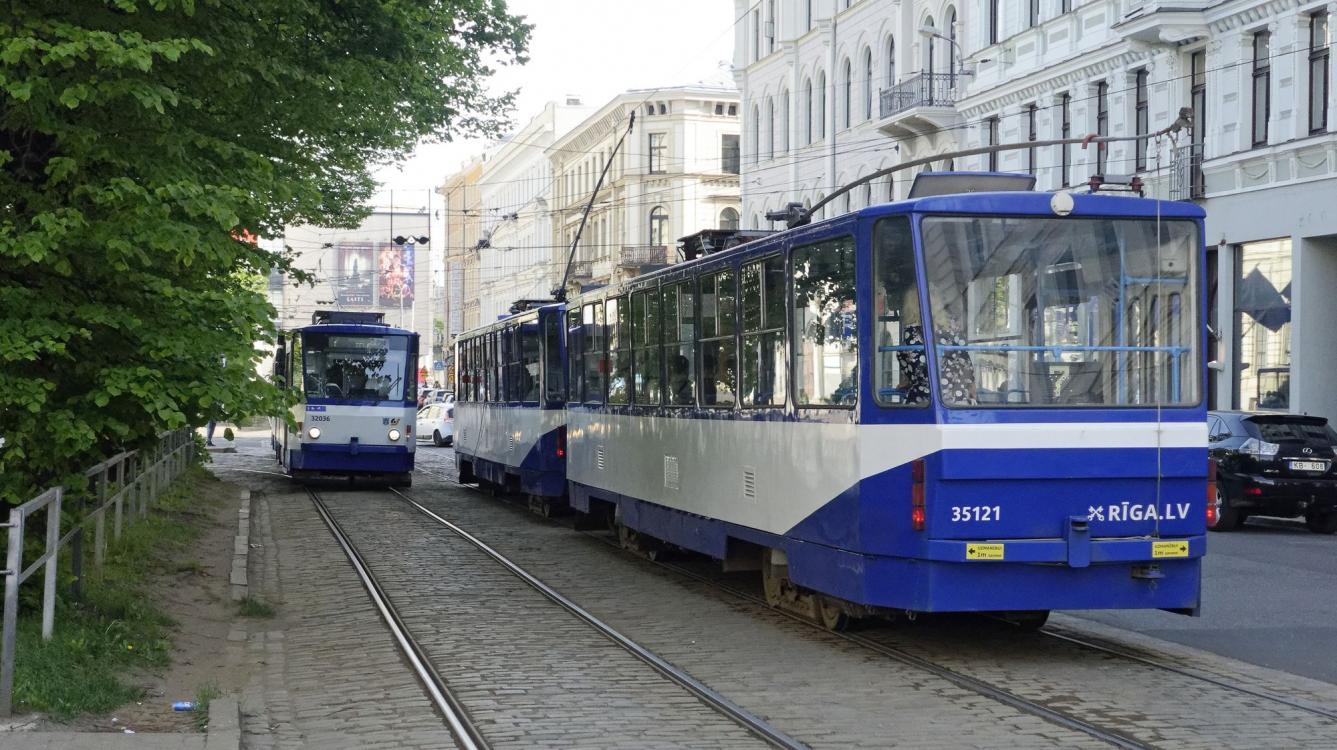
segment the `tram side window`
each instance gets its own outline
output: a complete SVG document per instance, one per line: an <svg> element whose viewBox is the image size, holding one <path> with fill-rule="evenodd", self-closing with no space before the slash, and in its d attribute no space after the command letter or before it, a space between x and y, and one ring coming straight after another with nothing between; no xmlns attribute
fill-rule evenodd
<svg viewBox="0 0 1337 750"><path fill-rule="evenodd" d="M630 342L630 313L625 296L607 300L605 304L608 330L609 372L608 394L607 403L612 404L628 404L630 392L630 367L631 363Z"/></svg>
<svg viewBox="0 0 1337 750"><path fill-rule="evenodd" d="M875 279L874 284L874 325L876 349L874 359L874 399L881 406L926 406L930 399L928 373L921 308L916 277L913 241L908 217L898 216L880 220L874 230Z"/></svg>
<svg viewBox="0 0 1337 750"><path fill-rule="evenodd" d="M583 306L582 318L585 335L583 350L584 372L584 390L583 399L586 403L601 404L604 400L605 375L607 368L604 331L605 319L604 307L601 301Z"/></svg>
<svg viewBox="0 0 1337 750"><path fill-rule="evenodd" d="M516 343L516 330L514 326L508 326L499 332L501 348L501 356L503 383L502 393L499 400L503 402L517 401L516 387L516 371L519 367L518 350Z"/></svg>
<svg viewBox="0 0 1337 750"><path fill-rule="evenodd" d="M561 332L562 321L559 315L543 316L544 324L544 387L545 399L549 402L565 401L565 382L562 365Z"/></svg>
<svg viewBox="0 0 1337 750"><path fill-rule="evenodd" d="M786 385L784 293L784 258L778 255L744 266L742 272L742 306L743 332L740 358L742 362L742 405L751 407L784 405Z"/></svg>
<svg viewBox="0 0 1337 750"><path fill-rule="evenodd" d="M578 403L582 401L583 369L581 355L583 337L581 329L581 310L577 308L567 311L567 334L566 341L568 384L567 403Z"/></svg>
<svg viewBox="0 0 1337 750"><path fill-rule="evenodd" d="M694 279L663 287L663 352L666 376L666 397L669 404L680 406L695 405L695 354L696 322Z"/></svg>
<svg viewBox="0 0 1337 750"><path fill-rule="evenodd" d="M495 401L496 385L495 371L493 366L494 356L494 337L493 333L487 333L481 338L482 348L481 364L483 368L482 374L484 391L481 400L485 402Z"/></svg>
<svg viewBox="0 0 1337 750"><path fill-rule="evenodd" d="M737 403L736 306L735 274L731 269L701 278L701 366L702 370L701 391L702 406L731 407Z"/></svg>
<svg viewBox="0 0 1337 750"><path fill-rule="evenodd" d="M852 407L856 401L858 388L857 371L858 350L854 242L852 237L841 237L797 249L792 252L795 325L793 346L796 404L801 407Z"/></svg>
<svg viewBox="0 0 1337 750"><path fill-rule="evenodd" d="M633 367L633 399L636 404L655 405L662 403L662 380L660 350L660 297L657 289L646 292L639 292L632 295Z"/></svg>
<svg viewBox="0 0 1337 750"><path fill-rule="evenodd" d="M520 353L520 366L516 374L517 392L517 399L526 403L538 403L540 392L540 339L537 319L522 323L517 329Z"/></svg>

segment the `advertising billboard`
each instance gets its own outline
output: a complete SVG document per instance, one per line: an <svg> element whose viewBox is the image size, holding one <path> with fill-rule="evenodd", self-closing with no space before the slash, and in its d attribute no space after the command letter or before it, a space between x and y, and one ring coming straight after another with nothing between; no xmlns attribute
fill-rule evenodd
<svg viewBox="0 0 1337 750"><path fill-rule="evenodd" d="M379 300L381 305L386 307L412 304L414 293L414 245L408 244L401 246L390 243L380 246L378 259L379 263Z"/></svg>
<svg viewBox="0 0 1337 750"><path fill-rule="evenodd" d="M340 244L338 248L339 273L336 279L337 298L340 306L369 306L373 304L373 289L376 277L372 245L368 243Z"/></svg>

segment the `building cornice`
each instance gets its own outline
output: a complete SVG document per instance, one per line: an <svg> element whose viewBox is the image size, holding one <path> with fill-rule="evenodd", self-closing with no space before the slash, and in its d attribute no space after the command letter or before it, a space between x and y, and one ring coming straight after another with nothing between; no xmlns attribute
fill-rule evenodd
<svg viewBox="0 0 1337 750"><path fill-rule="evenodd" d="M1000 108L1037 100L1047 95L1058 94L1074 85L1097 79L1111 72L1126 70L1137 63L1145 62L1157 51L1157 47L1118 40L1104 47L1083 52L1057 65L1039 69L1016 80L989 88L986 92L963 98L957 105L958 112L969 120L977 116L991 113Z"/></svg>

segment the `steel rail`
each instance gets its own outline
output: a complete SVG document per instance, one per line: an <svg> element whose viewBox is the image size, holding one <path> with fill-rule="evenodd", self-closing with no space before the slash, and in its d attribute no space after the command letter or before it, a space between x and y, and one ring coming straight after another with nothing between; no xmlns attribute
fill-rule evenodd
<svg viewBox="0 0 1337 750"><path fill-rule="evenodd" d="M755 736L773 746L787 750L809 750L807 746L693 677L689 674L618 631L536 577L487 544L459 526L424 506L412 497L395 488L388 489L422 514L438 523L488 556L533 589L589 625L611 641L743 728Z"/></svg>
<svg viewBox="0 0 1337 750"><path fill-rule="evenodd" d="M320 516L352 564L371 600L394 637L402 653L434 704L444 717L451 733L461 750L490 750L490 745L420 646L412 636L390 599L364 559L315 490L308 486L306 490Z"/></svg>
<svg viewBox="0 0 1337 750"><path fill-rule="evenodd" d="M1331 711L1269 692L1231 683L1225 680L1191 670L1167 664L1114 647L1102 644L1073 635L1068 632L1058 632L1048 628L1039 630L1040 635L1068 642L1085 648L1134 661L1153 667L1198 680L1226 689L1280 704L1332 720L1337 722L1337 712Z"/></svg>

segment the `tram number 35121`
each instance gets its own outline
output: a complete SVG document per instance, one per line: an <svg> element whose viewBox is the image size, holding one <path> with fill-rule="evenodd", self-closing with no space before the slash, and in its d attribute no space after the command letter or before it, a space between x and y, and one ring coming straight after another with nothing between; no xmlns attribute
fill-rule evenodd
<svg viewBox="0 0 1337 750"><path fill-rule="evenodd" d="M951 511L951 522L988 522L1001 520L1001 506L952 506Z"/></svg>

